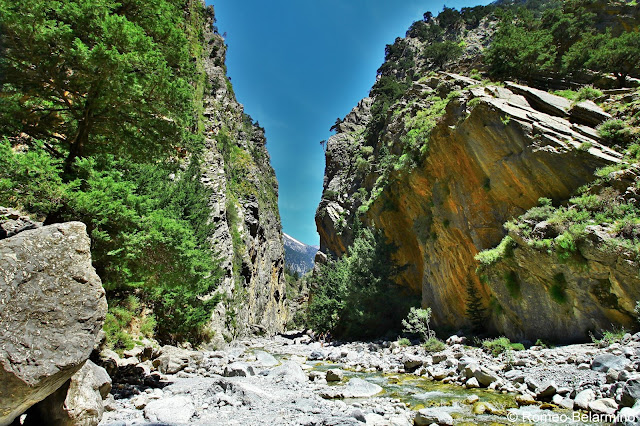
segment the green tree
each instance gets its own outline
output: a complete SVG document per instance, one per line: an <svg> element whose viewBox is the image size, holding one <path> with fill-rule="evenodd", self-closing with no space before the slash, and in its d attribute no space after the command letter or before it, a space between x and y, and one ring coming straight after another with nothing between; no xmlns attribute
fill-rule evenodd
<svg viewBox="0 0 640 426"><path fill-rule="evenodd" d="M472 324L473 330L475 333L479 333L485 330L486 326L486 310L478 293L478 289L472 280L469 280L467 284L467 289L466 308L465 312Z"/></svg>
<svg viewBox="0 0 640 426"><path fill-rule="evenodd" d="M600 42L585 63L586 67L597 71L611 73L615 75L618 80L619 87L623 87L626 81L627 76L631 74L636 75L640 73L640 33L632 31L624 32L618 37L612 37L609 30L600 37Z"/></svg>
<svg viewBox="0 0 640 426"><path fill-rule="evenodd" d="M537 73L553 70L556 56L556 50L553 44L553 37L549 30L538 28L536 22L530 14L519 17L516 21L511 13L505 13L501 20L498 30L495 34L491 46L486 50L485 57L491 72L495 75L505 77L516 77L528 79ZM525 24L525 22L533 24Z"/></svg>
<svg viewBox="0 0 640 426"><path fill-rule="evenodd" d="M430 60L437 69L442 69L446 64L459 58L462 54L463 50L459 43L448 40L440 43L433 43L426 45L423 51L423 58Z"/></svg>
<svg viewBox="0 0 640 426"><path fill-rule="evenodd" d="M0 89L3 99L0 108L0 131L6 135L26 134L33 138L44 140L52 153L65 159L66 171L70 172L76 158L104 152L143 158L178 147L184 143L183 130L188 129L193 117L191 81L195 70L184 29L184 13L179 2L156 0L144 3L139 0L71 0L61 1L39 0L0 0Z"/></svg>
<svg viewBox="0 0 640 426"><path fill-rule="evenodd" d="M350 338L357 338L378 336L391 329L398 329L403 318L414 298L405 294L393 281L399 270L390 257L395 247L386 243L382 235L365 228L354 241L345 256L320 268L320 273L310 278L311 297L308 312L309 324L317 331L331 331L338 336Z"/></svg>

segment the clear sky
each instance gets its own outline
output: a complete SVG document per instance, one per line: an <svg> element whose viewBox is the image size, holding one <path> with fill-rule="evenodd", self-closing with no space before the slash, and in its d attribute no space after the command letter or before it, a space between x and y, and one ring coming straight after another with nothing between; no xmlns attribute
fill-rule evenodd
<svg viewBox="0 0 640 426"><path fill-rule="evenodd" d="M315 212L321 196L324 170L324 155L319 142L331 136L329 129L338 117L342 118L367 94L375 81L376 71L383 61L385 45L404 35L411 23L422 18L424 12L431 11L436 15L445 3L434 0L207 0L207 4L214 4L219 32L227 34L227 66L238 101L245 106L245 110L266 129L267 145L279 184L279 204L284 232L309 245L316 245L319 241L314 219ZM486 0L456 0L445 2L448 7L460 8L490 3Z"/></svg>

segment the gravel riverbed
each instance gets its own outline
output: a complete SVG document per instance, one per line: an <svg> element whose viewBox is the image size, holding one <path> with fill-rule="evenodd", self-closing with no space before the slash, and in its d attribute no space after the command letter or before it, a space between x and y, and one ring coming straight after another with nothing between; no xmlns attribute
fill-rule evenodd
<svg viewBox="0 0 640 426"><path fill-rule="evenodd" d="M622 341L605 347L583 344L549 348L533 347L523 351L513 351L494 357L481 349L464 345L464 338L452 336L443 352L430 353L420 346L403 346L387 341L321 344L301 332L284 335L236 341L221 351L194 351L167 346L159 348L137 347L120 357L110 351L103 351L101 362L115 379L112 392L105 402L105 411L100 425L168 424L237 425L304 425L555 424L640 424L640 334L625 336Z"/></svg>

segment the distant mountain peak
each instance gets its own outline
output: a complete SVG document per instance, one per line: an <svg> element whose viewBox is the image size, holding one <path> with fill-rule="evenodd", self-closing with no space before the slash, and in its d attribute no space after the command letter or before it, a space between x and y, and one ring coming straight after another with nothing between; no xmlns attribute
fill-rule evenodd
<svg viewBox="0 0 640 426"><path fill-rule="evenodd" d="M315 255L319 248L318 246L311 246L304 243L285 233L283 233L283 240L285 251L285 264L288 269L293 272L297 272L301 275L305 274L313 268Z"/></svg>

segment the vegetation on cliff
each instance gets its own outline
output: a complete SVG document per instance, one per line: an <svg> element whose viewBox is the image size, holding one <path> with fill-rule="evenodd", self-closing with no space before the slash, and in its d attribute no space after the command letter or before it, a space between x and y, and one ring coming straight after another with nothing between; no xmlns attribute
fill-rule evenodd
<svg viewBox="0 0 640 426"><path fill-rule="evenodd" d="M531 289L543 288L541 303L549 300L559 319L572 305L577 319L584 304L594 303L624 324L632 314L635 291L620 290L614 282L627 272L613 271L610 285L601 271L591 271L579 249L583 240L596 245L600 254L589 253L589 262L598 256L617 256L624 265L638 265L638 143L638 104L640 93L634 88L618 90L623 85L635 86L640 75L640 20L635 3L600 0L569 0L565 1L501 3L458 10L446 8L437 16L428 13L385 50L385 62L378 70L379 77L366 100L332 128L338 133L328 141L325 190L316 218L321 236L321 249L347 259L351 246L357 239L356 224L378 230L399 247L394 257L404 269L394 280L414 289L422 287L424 303L433 308L435 323L460 327L465 323L478 333L493 329L516 337L523 325L541 331L543 320L535 328L529 314L538 315L526 302L540 296ZM550 255L549 277L524 273L513 252L523 244ZM559 160L579 162L573 171L557 173L558 168L574 166L554 164ZM564 265L582 261L583 271L564 271ZM588 280L590 288L577 296L576 283ZM515 157L531 151L532 157L520 165ZM542 159L544 150L559 154L556 159ZM528 182L538 171L544 183ZM437 298L446 299L448 306L435 306ZM532 87L518 86L504 80L514 80ZM566 100L546 96L552 91ZM575 340L583 330L565 337ZM499 141L522 138L515 144ZM470 175L458 180L457 172ZM542 115L529 122L532 113ZM496 110L502 114L494 124ZM583 320L575 329L587 327ZM511 219L503 231L503 222Z"/></svg>
<svg viewBox="0 0 640 426"><path fill-rule="evenodd" d="M200 181L200 164L203 145L201 109L204 84L201 41L206 12L202 3L196 0L112 1L74 1L56 2L37 0L18 2L0 0L0 138L0 204L17 207L44 218L47 223L77 219L85 223L92 240L93 261L110 299L110 344L121 348L131 343L120 332L122 328L133 327L131 312L141 314L137 300L145 306L147 328L155 326L154 335L162 342L199 341L206 337L203 330L218 299L210 297L220 278L220 268L211 253L207 190Z"/></svg>

